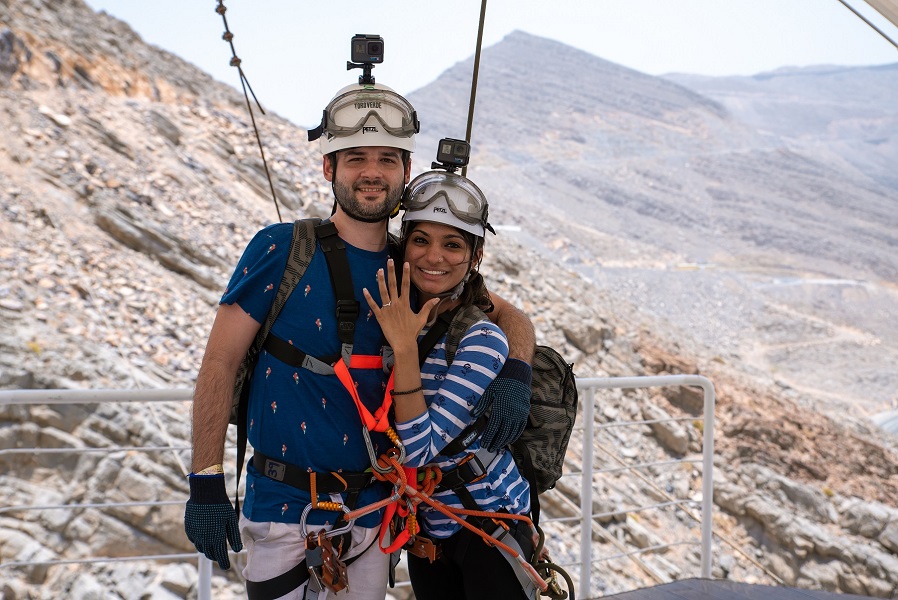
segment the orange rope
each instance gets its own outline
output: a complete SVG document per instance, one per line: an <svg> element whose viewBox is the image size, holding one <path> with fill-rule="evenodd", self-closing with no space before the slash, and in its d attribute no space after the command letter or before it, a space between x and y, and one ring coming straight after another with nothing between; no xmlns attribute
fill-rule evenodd
<svg viewBox="0 0 898 600"><path fill-rule="evenodd" d="M548 584L536 571L531 564L510 547L487 533L477 528L458 516L458 514L468 514L478 516L485 516L490 518L499 519L511 518L528 521L533 528L531 520L524 515L512 515L505 513L493 513L482 511L472 511L464 509L451 509L442 503L422 494L410 486L406 485L406 493L411 496L418 497L427 504L479 536L489 545L497 547L511 555L527 572L533 582L544 592L548 589Z"/></svg>
<svg viewBox="0 0 898 600"><path fill-rule="evenodd" d="M393 496L384 500L345 514L344 518L349 521L394 503L398 504L403 495L410 506L423 502L479 536L487 544L505 551L520 563L542 592L548 590L548 584L539 575L530 563L522 557L512 548L466 521L461 515L474 516L496 519L518 520L528 522L532 530L536 531L531 519L525 515L452 508L439 501L432 499L430 495L439 481L441 474L434 474L432 467L425 471L424 482L425 489L419 490L414 485L410 485L404 468L396 459L397 450L392 448L378 458L378 466L385 470L392 467L388 473L381 473L374 469L373 474L379 480L392 483L400 497ZM407 531L419 527L412 511L407 519L413 522L407 526Z"/></svg>
<svg viewBox="0 0 898 600"><path fill-rule="evenodd" d="M424 494L429 496L433 494L442 477L442 471L438 467L432 466L424 466L423 478L424 479L418 482L419 490Z"/></svg>

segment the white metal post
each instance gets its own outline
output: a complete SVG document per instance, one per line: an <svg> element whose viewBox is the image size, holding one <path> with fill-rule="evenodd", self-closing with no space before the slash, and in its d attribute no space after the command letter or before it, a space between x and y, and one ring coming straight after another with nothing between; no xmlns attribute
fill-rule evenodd
<svg viewBox="0 0 898 600"><path fill-rule="evenodd" d="M198 600L212 600L211 584L212 572L212 561L202 554L198 554L198 582L197 586L198 596Z"/></svg>
<svg viewBox="0 0 898 600"><path fill-rule="evenodd" d="M704 391L704 416L703 433L702 514L701 533L702 539L701 576L707 579L711 578L713 541L712 532L713 528L712 519L713 495L713 472L714 438L713 440L715 402L716 396L713 383L705 378L700 378L704 380L699 383Z"/></svg>
<svg viewBox="0 0 898 600"><path fill-rule="evenodd" d="M590 590L592 555L593 485L594 451L593 442L595 391L595 387L591 387L586 390L586 402L583 406L582 420L584 424L582 460L581 498L581 522L580 555L581 569L579 598L589 598Z"/></svg>

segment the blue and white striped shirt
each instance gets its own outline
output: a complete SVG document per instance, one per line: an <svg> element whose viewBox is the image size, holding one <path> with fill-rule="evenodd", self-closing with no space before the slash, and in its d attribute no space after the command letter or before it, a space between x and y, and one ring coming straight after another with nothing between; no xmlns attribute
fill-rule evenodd
<svg viewBox="0 0 898 600"><path fill-rule="evenodd" d="M406 466L436 465L447 472L481 447L479 438L464 452L450 457L438 456L443 449L475 420L471 413L484 391L502 368L508 354L507 339L501 330L487 319L472 325L462 338L451 366L447 364L445 350L445 335L435 346L420 369L427 411L415 419L397 424L397 431L407 451ZM524 514L530 511L529 484L520 474L509 451L502 449L488 467L486 477L466 486L480 509L487 511L505 510L513 514ZM421 503L419 507L419 520L425 532L435 538L448 538L462 527L441 513ZM446 490L434 494L433 498L451 507L464 508L456 493Z"/></svg>

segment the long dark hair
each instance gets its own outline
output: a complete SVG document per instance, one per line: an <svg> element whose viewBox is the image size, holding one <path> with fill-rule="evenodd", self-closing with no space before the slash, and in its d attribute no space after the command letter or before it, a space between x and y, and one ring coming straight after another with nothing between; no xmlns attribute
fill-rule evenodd
<svg viewBox="0 0 898 600"><path fill-rule="evenodd" d="M488 313L494 308L483 276L478 270L483 257L482 253L476 263L474 258L480 250L484 249L484 238L456 228L457 232L462 236L471 252L470 266L466 283L459 298L461 305L473 305ZM401 255L404 260L406 247L409 235L418 221L407 221L402 224L400 242Z"/></svg>

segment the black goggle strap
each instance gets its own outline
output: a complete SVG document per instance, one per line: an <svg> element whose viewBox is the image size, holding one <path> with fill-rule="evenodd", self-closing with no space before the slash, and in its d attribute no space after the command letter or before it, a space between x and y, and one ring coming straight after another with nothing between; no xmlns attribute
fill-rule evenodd
<svg viewBox="0 0 898 600"><path fill-rule="evenodd" d="M324 126L327 120L327 110L323 111L322 119L318 126L313 129L307 130L308 141L311 142L316 140L320 138L324 131Z"/></svg>

